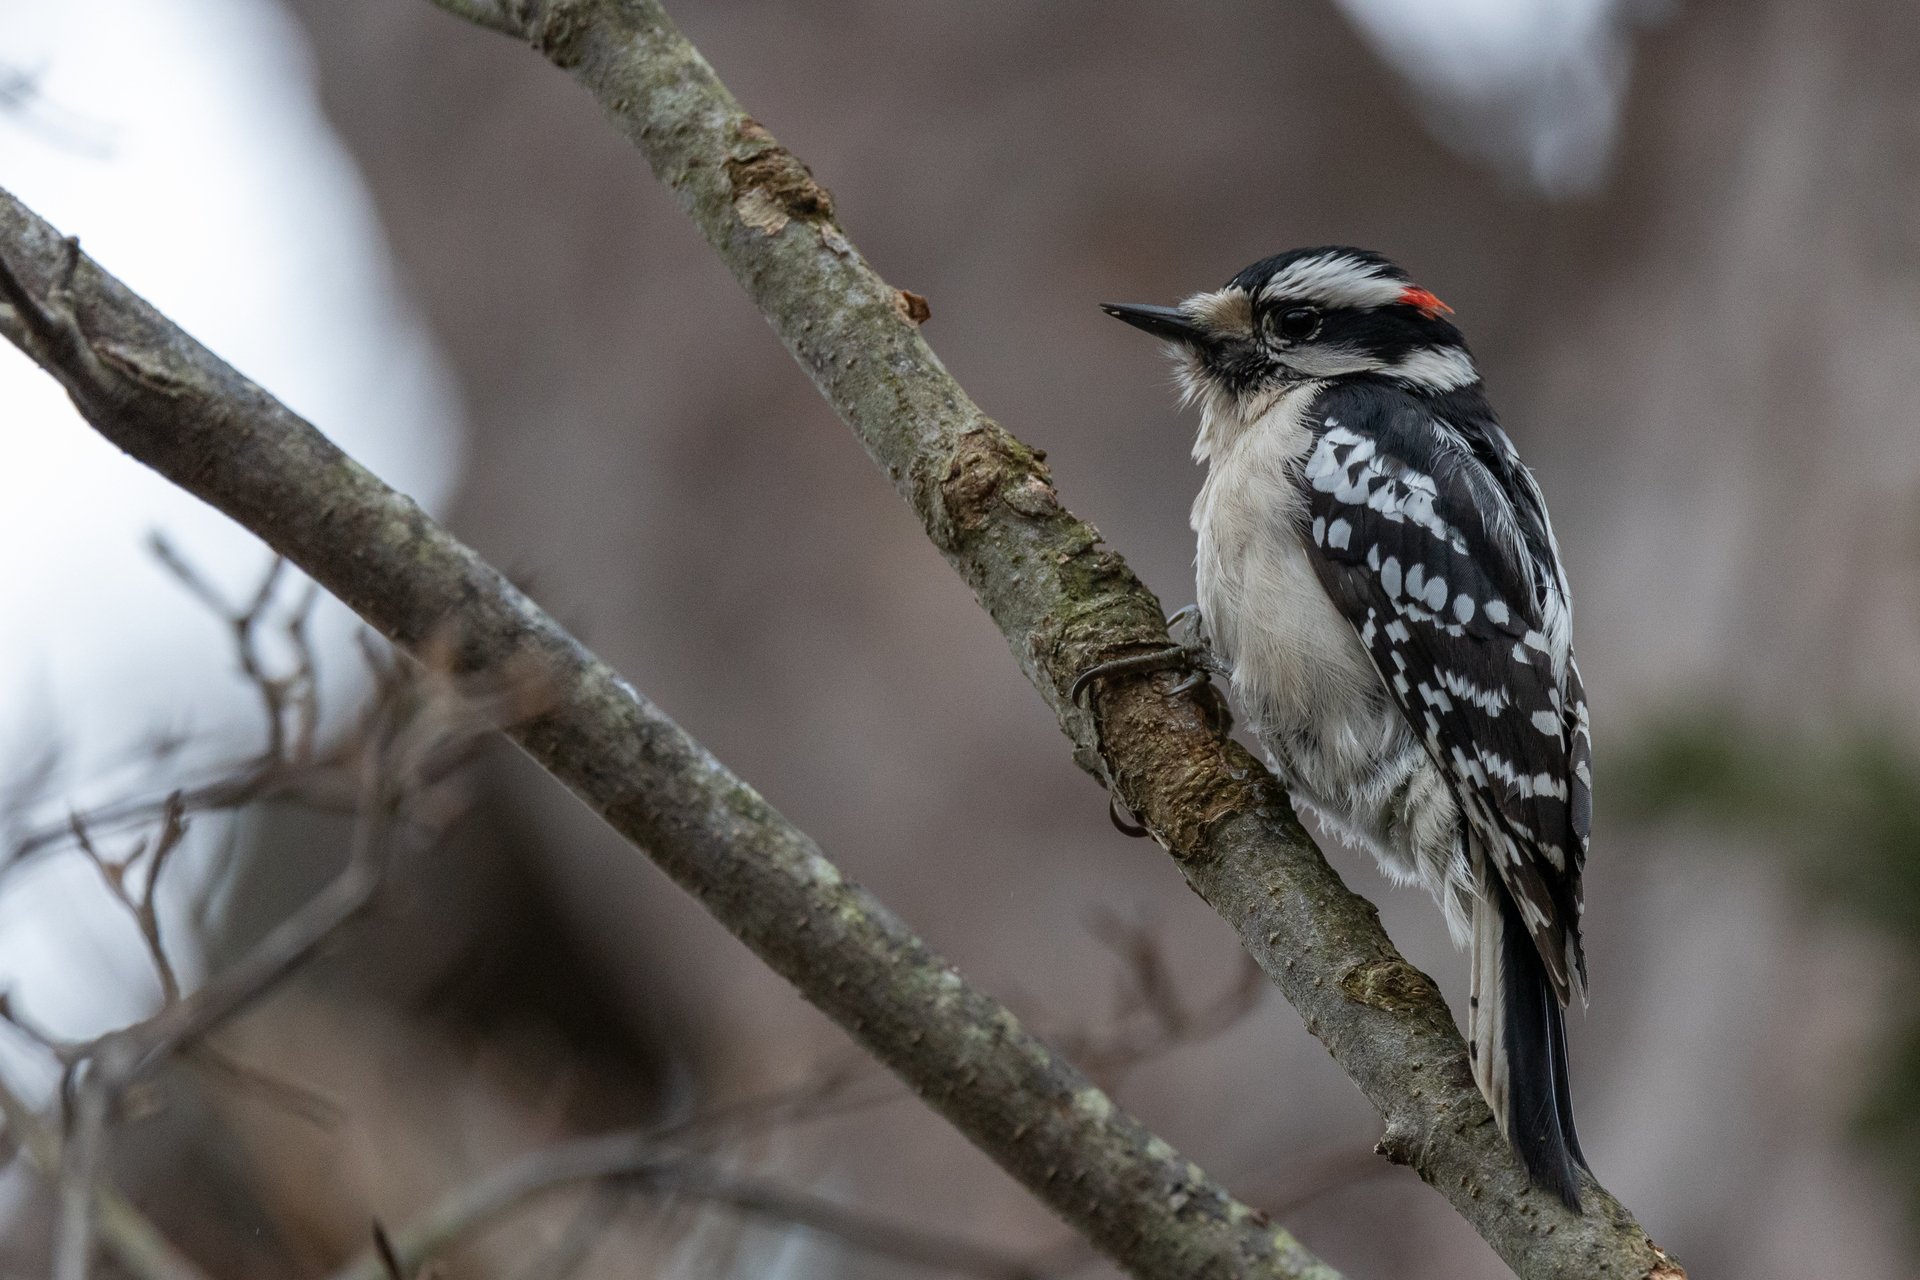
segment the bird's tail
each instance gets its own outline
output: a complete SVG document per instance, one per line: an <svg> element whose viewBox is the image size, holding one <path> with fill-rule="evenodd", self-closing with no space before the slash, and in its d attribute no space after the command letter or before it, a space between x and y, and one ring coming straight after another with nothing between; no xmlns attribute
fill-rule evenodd
<svg viewBox="0 0 1920 1280"><path fill-rule="evenodd" d="M1576 1136L1568 1081L1565 1018L1544 965L1506 887L1482 858L1476 858L1481 890L1475 897L1472 918L1472 972L1468 1029L1474 1073L1500 1127L1536 1184L1557 1194L1572 1210L1579 1211L1579 1169L1587 1167Z"/></svg>

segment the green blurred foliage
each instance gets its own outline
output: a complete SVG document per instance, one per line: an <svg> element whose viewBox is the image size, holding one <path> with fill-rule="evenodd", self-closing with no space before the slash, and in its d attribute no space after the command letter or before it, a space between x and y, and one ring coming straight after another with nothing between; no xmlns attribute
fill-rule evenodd
<svg viewBox="0 0 1920 1280"><path fill-rule="evenodd" d="M1708 708L1669 717L1604 758L1609 807L1625 821L1690 821L1749 836L1789 857L1816 902L1844 913L1892 937L1908 955L1911 969L1920 974L1920 754L1904 737L1886 728L1857 726L1821 737L1803 731L1759 725L1725 709ZM1920 1002L1902 1001L1888 1009L1884 1062L1857 1113L1861 1136L1886 1157L1905 1183L1912 1220L1920 1228Z"/></svg>

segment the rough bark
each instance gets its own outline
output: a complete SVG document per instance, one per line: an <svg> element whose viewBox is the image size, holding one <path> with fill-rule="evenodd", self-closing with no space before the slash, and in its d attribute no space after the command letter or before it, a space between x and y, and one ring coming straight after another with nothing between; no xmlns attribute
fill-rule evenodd
<svg viewBox="0 0 1920 1280"><path fill-rule="evenodd" d="M1613 1196L1588 1179L1582 1216L1529 1185L1472 1081L1459 1030L1433 982L1396 952L1370 904L1347 889L1296 822L1283 791L1258 762L1212 729L1198 696L1168 697L1173 677L1102 683L1091 716L1066 696L1076 676L1093 663L1166 645L1160 604L1089 526L1061 507L1042 456L991 422L948 374L917 331L926 303L889 285L860 257L834 219L833 199L805 166L747 114L656 3L637 0L439 0L460 15L523 38L592 93L615 126L640 150L831 405L851 427L1006 636L1017 661L1055 711L1082 764L1101 778L1172 854L1188 881L1226 920L1386 1122L1380 1150L1433 1184L1521 1276L1573 1279L1683 1276Z"/></svg>
<svg viewBox="0 0 1920 1280"><path fill-rule="evenodd" d="M82 255L10 195L0 191L0 331L63 383L86 418L112 443L260 536L397 645L433 661L536 683L544 709L505 730L535 759L692 894L731 931L1096 1246L1136 1276L1338 1280L1338 1274L1152 1134L1023 1027L1008 1009L972 986L867 891L845 879L812 842L493 568L285 407L228 366Z"/></svg>

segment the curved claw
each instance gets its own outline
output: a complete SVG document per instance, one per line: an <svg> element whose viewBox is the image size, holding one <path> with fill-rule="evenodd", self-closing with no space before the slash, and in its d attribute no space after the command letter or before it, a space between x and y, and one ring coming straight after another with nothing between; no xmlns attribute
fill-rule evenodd
<svg viewBox="0 0 1920 1280"><path fill-rule="evenodd" d="M1094 680L1113 676L1147 674L1189 665L1191 658L1188 650L1178 645L1165 649L1121 658L1098 664L1082 672L1074 681L1068 690L1070 700L1079 704L1083 694Z"/></svg>
<svg viewBox="0 0 1920 1280"><path fill-rule="evenodd" d="M1204 666L1196 664L1195 670L1169 690L1169 694L1175 696L1200 687L1210 682L1213 672Z"/></svg>
<svg viewBox="0 0 1920 1280"><path fill-rule="evenodd" d="M1110 793L1109 798L1109 817L1112 824L1120 833L1131 838L1142 838L1150 834L1146 827L1131 819L1131 815L1123 817L1123 810L1118 798Z"/></svg>
<svg viewBox="0 0 1920 1280"><path fill-rule="evenodd" d="M1187 605L1167 619L1169 632L1188 631L1191 638L1177 641L1168 648L1099 663L1080 673L1068 688L1069 701L1086 707L1084 697L1094 681L1109 677L1151 674L1168 670L1184 670L1187 674L1168 691L1173 696L1204 690L1209 721L1223 734L1231 731L1232 717L1221 694L1208 686L1214 676L1231 677L1231 667L1215 654L1205 634L1204 620L1197 605Z"/></svg>

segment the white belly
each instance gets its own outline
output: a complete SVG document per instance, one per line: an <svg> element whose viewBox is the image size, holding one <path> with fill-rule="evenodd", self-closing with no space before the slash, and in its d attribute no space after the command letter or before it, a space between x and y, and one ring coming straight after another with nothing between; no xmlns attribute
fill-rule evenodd
<svg viewBox="0 0 1920 1280"><path fill-rule="evenodd" d="M1330 602L1312 567L1300 535L1305 500L1299 474L1312 441L1300 413L1321 387L1311 382L1284 395L1256 421L1209 447L1210 470L1192 511L1192 524L1198 539L1196 564L1197 598L1216 651L1233 666L1235 694L1256 733L1285 732L1305 722L1339 721L1364 707L1372 721L1379 711L1378 678L1352 627Z"/></svg>
<svg viewBox="0 0 1920 1280"><path fill-rule="evenodd" d="M1395 879L1425 884L1442 904L1457 938L1465 936L1470 883L1452 795L1382 683L1352 626L1331 602L1314 571L1303 537L1305 494L1298 474L1313 441L1300 414L1321 387L1309 384L1286 394L1256 420L1229 435L1205 425L1202 443L1211 467L1191 514L1197 538L1197 598L1214 651L1231 666L1234 702L1296 799L1314 812L1328 832L1371 852Z"/></svg>

